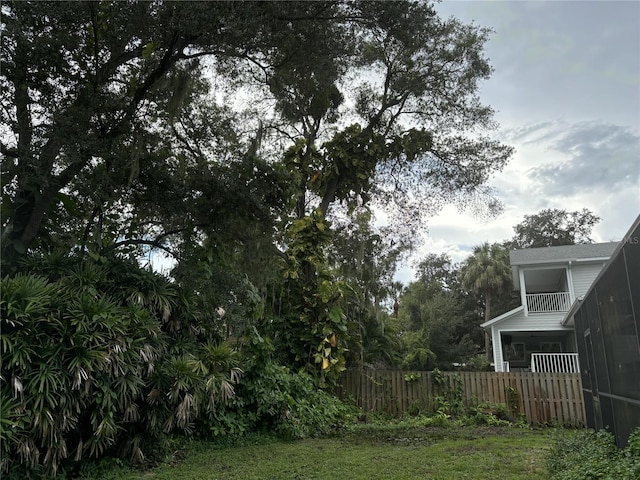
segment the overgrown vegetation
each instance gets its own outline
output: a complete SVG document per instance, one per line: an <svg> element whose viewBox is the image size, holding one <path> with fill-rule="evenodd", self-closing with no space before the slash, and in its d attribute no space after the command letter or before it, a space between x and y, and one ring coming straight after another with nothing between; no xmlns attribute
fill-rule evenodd
<svg viewBox="0 0 640 480"><path fill-rule="evenodd" d="M241 436L253 431L271 431L283 438L302 438L329 433L353 416L353 409L317 387L317 381L307 374L294 372L274 360L270 342L255 333L245 345L235 348L223 340L223 318L216 312L199 312L178 285L122 259L102 257L84 260L58 255L32 258L22 266L33 274L20 273L1 282L0 306L2 317L2 421L0 425L3 469L14 473L43 470L54 476L59 468L68 469L83 458L118 454L138 464L171 434L194 435L198 437Z"/></svg>
<svg viewBox="0 0 640 480"><path fill-rule="evenodd" d="M401 419L401 422L416 422L421 426L438 425L465 426L474 425L511 426L527 427L528 424L525 417L518 412L517 399L509 395L509 391L506 392L510 400L509 404L492 404L488 402L474 402L466 407L463 398L463 392L461 378L456 374L446 376L438 369L433 369L431 376L434 387L438 392L432 399L430 407L423 402L418 402L409 406L408 413L409 417ZM410 417L416 417L412 421Z"/></svg>
<svg viewBox="0 0 640 480"><path fill-rule="evenodd" d="M597 432L590 430L585 430L568 433L564 431L560 432L555 436L548 460L549 470L553 480L587 480L597 478L612 480L634 480L640 478L640 429L636 429L630 436L627 448L619 449L616 445L613 435L605 430Z"/></svg>

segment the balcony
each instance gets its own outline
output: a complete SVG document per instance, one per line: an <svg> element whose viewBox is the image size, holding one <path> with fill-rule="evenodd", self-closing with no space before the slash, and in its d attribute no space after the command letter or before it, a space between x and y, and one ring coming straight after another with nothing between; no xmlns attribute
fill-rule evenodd
<svg viewBox="0 0 640 480"><path fill-rule="evenodd" d="M544 293L528 294L526 295L527 307L528 313L545 313L564 312L568 311L571 305L569 292L556 292L554 293Z"/></svg>
<svg viewBox="0 0 640 480"><path fill-rule="evenodd" d="M557 373L580 373L578 354L576 353L533 353L531 356L531 371L534 372Z"/></svg>

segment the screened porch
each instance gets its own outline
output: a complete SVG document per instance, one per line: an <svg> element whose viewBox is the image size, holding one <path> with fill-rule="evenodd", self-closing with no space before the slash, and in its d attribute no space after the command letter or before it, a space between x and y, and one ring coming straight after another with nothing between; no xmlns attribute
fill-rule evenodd
<svg viewBox="0 0 640 480"><path fill-rule="evenodd" d="M556 373L579 373L579 362L576 350L573 332L567 332L515 332L511 334L501 333L503 360L503 371L522 371Z"/></svg>

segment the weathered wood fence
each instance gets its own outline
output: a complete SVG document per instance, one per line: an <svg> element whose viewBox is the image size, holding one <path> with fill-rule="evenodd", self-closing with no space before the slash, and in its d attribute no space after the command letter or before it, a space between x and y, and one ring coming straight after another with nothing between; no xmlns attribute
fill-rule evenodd
<svg viewBox="0 0 640 480"><path fill-rule="evenodd" d="M413 407L418 407L422 410L432 411L437 403L447 398L451 399L453 391L466 409L483 403L507 405L514 415L524 414L530 424L558 424L570 426L584 426L586 422L580 375L576 373L486 372L440 372L436 374L427 372L364 369L344 372L337 394L342 397L351 397L363 411L400 415L406 413Z"/></svg>

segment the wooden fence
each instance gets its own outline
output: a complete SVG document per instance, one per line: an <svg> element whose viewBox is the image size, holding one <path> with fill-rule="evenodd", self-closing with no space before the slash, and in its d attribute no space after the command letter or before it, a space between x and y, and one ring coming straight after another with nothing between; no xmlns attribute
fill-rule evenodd
<svg viewBox="0 0 640 480"><path fill-rule="evenodd" d="M585 426L586 420L580 375L576 373L486 372L425 372L366 369L347 371L343 375L337 394L342 397L351 397L363 411L401 415L413 409L432 411L445 402L461 401L466 409L483 403L507 405L513 416L524 414L530 424L559 424L569 426Z"/></svg>

